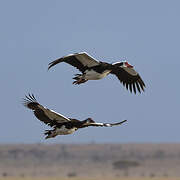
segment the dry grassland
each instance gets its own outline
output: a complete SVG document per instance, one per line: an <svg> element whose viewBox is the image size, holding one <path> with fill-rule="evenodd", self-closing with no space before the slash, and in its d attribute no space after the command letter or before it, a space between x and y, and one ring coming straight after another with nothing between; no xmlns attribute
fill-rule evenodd
<svg viewBox="0 0 180 180"><path fill-rule="evenodd" d="M180 177L152 177L154 178L146 177L135 177L127 178L123 177L113 178L115 177L111 178L110 177L108 178L91 178L83 177L71 178L53 177L3 177L5 178L0 178L0 180L180 180Z"/></svg>
<svg viewBox="0 0 180 180"><path fill-rule="evenodd" d="M54 144L49 145L39 144L25 145L0 145L0 180L41 180L70 180L124 180L180 180L180 149L180 144L100 144L74 145ZM179 178L171 178L173 177L179 177Z"/></svg>

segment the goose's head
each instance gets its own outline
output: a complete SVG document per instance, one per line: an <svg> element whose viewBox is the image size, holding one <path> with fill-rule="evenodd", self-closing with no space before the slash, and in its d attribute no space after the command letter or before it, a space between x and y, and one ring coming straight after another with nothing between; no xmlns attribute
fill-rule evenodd
<svg viewBox="0 0 180 180"><path fill-rule="evenodd" d="M95 121L90 118L86 118L88 119L84 120L85 125L86 124L95 123Z"/></svg>

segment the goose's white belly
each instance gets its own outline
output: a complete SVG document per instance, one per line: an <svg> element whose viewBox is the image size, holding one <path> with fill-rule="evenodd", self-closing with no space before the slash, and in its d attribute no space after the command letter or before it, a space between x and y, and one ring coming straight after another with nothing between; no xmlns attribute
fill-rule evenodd
<svg viewBox="0 0 180 180"><path fill-rule="evenodd" d="M89 70L91 71L87 70L86 69L84 78L88 80L96 80L101 79L108 75L111 71L112 70L106 70L102 73L99 73L93 70Z"/></svg>
<svg viewBox="0 0 180 180"><path fill-rule="evenodd" d="M56 134L59 135L65 135L74 133L77 129L76 127L69 129L67 129L64 125L60 128L57 128L56 130Z"/></svg>

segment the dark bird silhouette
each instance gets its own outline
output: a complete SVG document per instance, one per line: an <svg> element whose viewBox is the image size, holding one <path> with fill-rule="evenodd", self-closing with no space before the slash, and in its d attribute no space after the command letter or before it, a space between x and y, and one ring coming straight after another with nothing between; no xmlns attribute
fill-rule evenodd
<svg viewBox="0 0 180 180"><path fill-rule="evenodd" d="M88 118L82 121L75 119L66 117L61 114L47 108L38 103L34 95L32 94L31 96L29 93L29 96L25 96L23 105L24 104L27 108L32 109L36 118L43 122L54 129L50 130L46 130L44 134L46 135L46 139L55 137L58 135L66 135L74 133L74 132L80 128L83 128L91 126L102 127L110 127L120 125L125 122L128 120L126 120L116 123L97 123L93 120L90 118Z"/></svg>
<svg viewBox="0 0 180 180"><path fill-rule="evenodd" d="M60 58L50 63L48 69L49 69L59 63L64 62L69 64L77 68L83 74L76 74L76 76L72 79L76 80L72 83L75 84L79 84L87 82L89 80L97 80L101 79L105 77L110 73L116 75L116 76L124 86L132 92L132 90L135 94L137 90L138 90L140 94L142 90L144 92L145 84L138 73L135 70L132 65L131 65L127 62L118 62L110 64L110 63L98 61L89 55L85 52L81 52L79 53L71 54Z"/></svg>

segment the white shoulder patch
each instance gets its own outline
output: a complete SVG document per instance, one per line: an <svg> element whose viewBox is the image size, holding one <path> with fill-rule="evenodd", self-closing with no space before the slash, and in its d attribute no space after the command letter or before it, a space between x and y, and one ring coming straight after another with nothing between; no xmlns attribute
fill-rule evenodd
<svg viewBox="0 0 180 180"><path fill-rule="evenodd" d="M52 120L54 120L54 119L59 122L62 123L60 122L65 122L70 121L70 119L52 110L48 109L44 109L44 113Z"/></svg>
<svg viewBox="0 0 180 180"><path fill-rule="evenodd" d="M99 61L98 61L94 58L85 52L80 52L82 53L77 53L79 54L75 55L78 60L85 66L91 67L94 66L99 65Z"/></svg>

